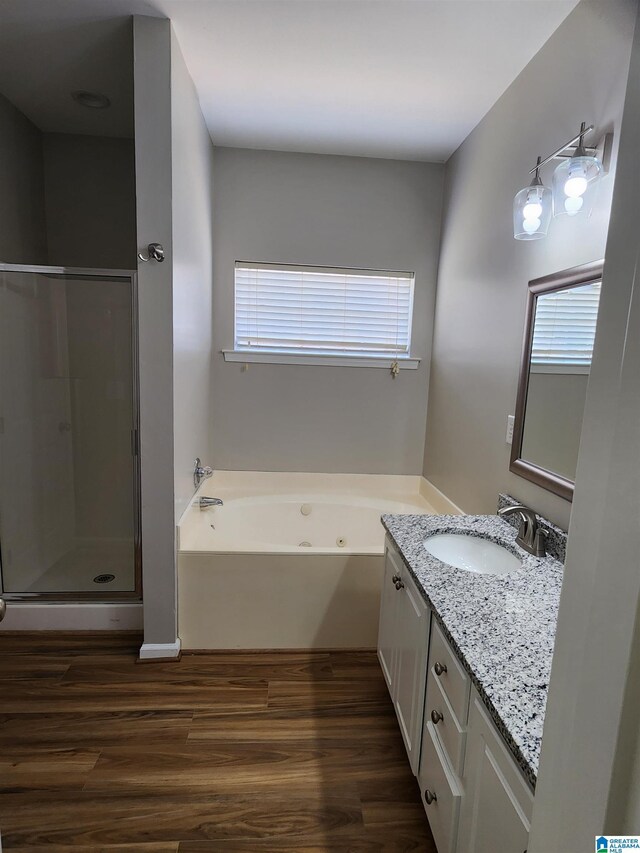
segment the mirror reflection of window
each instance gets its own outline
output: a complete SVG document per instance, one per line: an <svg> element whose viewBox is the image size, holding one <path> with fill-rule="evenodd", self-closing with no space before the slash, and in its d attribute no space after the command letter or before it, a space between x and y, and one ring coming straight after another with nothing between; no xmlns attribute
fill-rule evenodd
<svg viewBox="0 0 640 853"><path fill-rule="evenodd" d="M538 295L536 305L521 457L571 480L575 478L580 435L597 321L601 281L594 282Z"/></svg>
<svg viewBox="0 0 640 853"><path fill-rule="evenodd" d="M591 363L597 320L601 285L599 281L584 285L541 295L537 299L531 360L532 372L545 373L564 373L573 374L583 372L588 374Z"/></svg>

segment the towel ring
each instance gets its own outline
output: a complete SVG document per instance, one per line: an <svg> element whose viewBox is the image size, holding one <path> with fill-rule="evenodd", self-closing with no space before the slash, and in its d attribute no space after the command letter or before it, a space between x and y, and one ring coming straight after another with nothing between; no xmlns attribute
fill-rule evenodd
<svg viewBox="0 0 640 853"><path fill-rule="evenodd" d="M154 242L149 244L147 248L148 253L148 257L144 257L141 252L137 254L138 259L143 262L147 262L153 259L160 263L165 260L165 253L162 244Z"/></svg>

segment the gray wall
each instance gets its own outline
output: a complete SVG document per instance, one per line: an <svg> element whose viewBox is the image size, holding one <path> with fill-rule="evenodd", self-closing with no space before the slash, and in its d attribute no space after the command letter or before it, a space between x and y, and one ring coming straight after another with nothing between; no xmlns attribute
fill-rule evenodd
<svg viewBox="0 0 640 853"><path fill-rule="evenodd" d="M531 834L528 846L529 853L546 853L551 850L588 850L598 834L637 834L640 818L640 776L638 769L640 694L640 578L637 559L640 548L640 334L640 258L637 215L640 181L637 158L640 141L640 26L636 31L621 133L619 168L607 245L598 325L586 405L546 715ZM626 32L633 32L632 18Z"/></svg>
<svg viewBox="0 0 640 853"><path fill-rule="evenodd" d="M124 269L135 269L136 251L134 145L133 139L124 139L68 134L46 133L43 137L45 180L45 195L48 253L48 263L54 265Z"/></svg>
<svg viewBox="0 0 640 853"><path fill-rule="evenodd" d="M193 461L198 455L206 465L210 459L211 367L212 236L213 148L201 111L194 85L189 75L176 37L172 31L171 44L172 152L173 298L174 476L176 521L180 517L193 493Z"/></svg>
<svg viewBox="0 0 640 853"><path fill-rule="evenodd" d="M126 269L135 268L135 185L133 140L68 134L43 133L0 94L0 262Z"/></svg>
<svg viewBox="0 0 640 853"><path fill-rule="evenodd" d="M440 224L443 166L430 164L332 156L215 148L214 260L213 459L218 469L420 474L422 463ZM417 371L403 371L395 381L385 369L253 364L245 372L239 364L225 363L219 350L234 347L234 260L245 260L370 268L413 270L416 276L412 353L424 359Z"/></svg>
<svg viewBox="0 0 640 853"><path fill-rule="evenodd" d="M163 263L150 262L138 264L141 463L141 493L144 603L144 639L146 644L172 644L177 639L177 587L175 565L174 473L173 462L173 333L171 168L171 29L169 20L134 16L136 179L138 243L142 248L151 242L161 242L165 248L168 259Z"/></svg>
<svg viewBox="0 0 640 853"><path fill-rule="evenodd" d="M201 115L197 96L169 20L134 17L136 164L138 242L143 247L154 240L164 244L167 262L139 264L139 319L144 609L144 644L172 644L177 638L175 522L193 493L192 473L194 457L200 453L206 463L209 452L210 419L211 287L212 177L213 149Z"/></svg>
<svg viewBox="0 0 640 853"><path fill-rule="evenodd" d="M5 98L0 94L0 263L47 263L46 233L44 207L44 180L42 156L42 135L36 126L31 122Z"/></svg>
<svg viewBox="0 0 640 853"><path fill-rule="evenodd" d="M595 124L598 130L615 129L617 147L633 29L632 4L626 0L612 0L606 3L583 0L514 82L447 164L444 214L424 467L424 475L467 512L494 512L498 490L506 490L563 526L568 523L570 504L508 472L509 448L505 441L507 415L514 412L528 280L604 256L614 175L602 182L597 206L590 220L579 217L554 221L547 239L523 244L512 238L512 203L515 192L528 182L528 172L538 155L546 155L576 133L582 120Z"/></svg>

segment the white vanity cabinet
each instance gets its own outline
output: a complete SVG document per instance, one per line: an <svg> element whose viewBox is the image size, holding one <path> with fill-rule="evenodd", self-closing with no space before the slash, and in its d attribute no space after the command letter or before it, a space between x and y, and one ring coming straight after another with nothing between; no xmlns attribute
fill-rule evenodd
<svg viewBox="0 0 640 853"><path fill-rule="evenodd" d="M470 687L470 679L453 652L436 621L432 619L425 703L424 724L421 755L418 778L422 799L439 853L456 853L459 817L463 792L461 778L464 767Z"/></svg>
<svg viewBox="0 0 640 853"><path fill-rule="evenodd" d="M423 739L418 779L425 808L439 853L524 853L527 847L533 798L531 790L491 720L481 699L434 618L432 622L425 704Z"/></svg>
<svg viewBox="0 0 640 853"><path fill-rule="evenodd" d="M465 765L463 781L464 790L459 825L457 853L526 853L533 805L533 794L531 790L488 716L482 701L474 688L471 696Z"/></svg>
<svg viewBox="0 0 640 853"><path fill-rule="evenodd" d="M479 695L396 550L388 537L385 552L385 571L381 601L378 647L378 655L394 706L412 770L417 777L424 806L439 853L524 853L527 847L534 794L494 725Z"/></svg>
<svg viewBox="0 0 640 853"><path fill-rule="evenodd" d="M385 551L385 566L382 589L378 635L378 657L388 688L393 699L394 688L395 660L399 646L399 639L397 635L397 614L399 599L395 585L395 579L401 577L401 562L399 556L387 540Z"/></svg>
<svg viewBox="0 0 640 853"><path fill-rule="evenodd" d="M385 571L382 593L378 645L378 655L394 706L412 770L417 775L418 771L423 721L426 669L431 613L421 596L414 582L392 544L387 540L385 555Z"/></svg>

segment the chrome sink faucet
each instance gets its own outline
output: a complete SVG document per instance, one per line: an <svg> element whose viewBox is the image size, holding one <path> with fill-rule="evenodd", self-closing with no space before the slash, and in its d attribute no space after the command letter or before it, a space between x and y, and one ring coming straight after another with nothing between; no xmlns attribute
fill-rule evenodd
<svg viewBox="0 0 640 853"><path fill-rule="evenodd" d="M498 510L499 517L509 517L516 514L520 515L520 523L516 543L526 551L531 554L538 557L546 556L545 541L546 532L539 526L535 512L529 508L521 504L517 504L512 506L504 507Z"/></svg>

